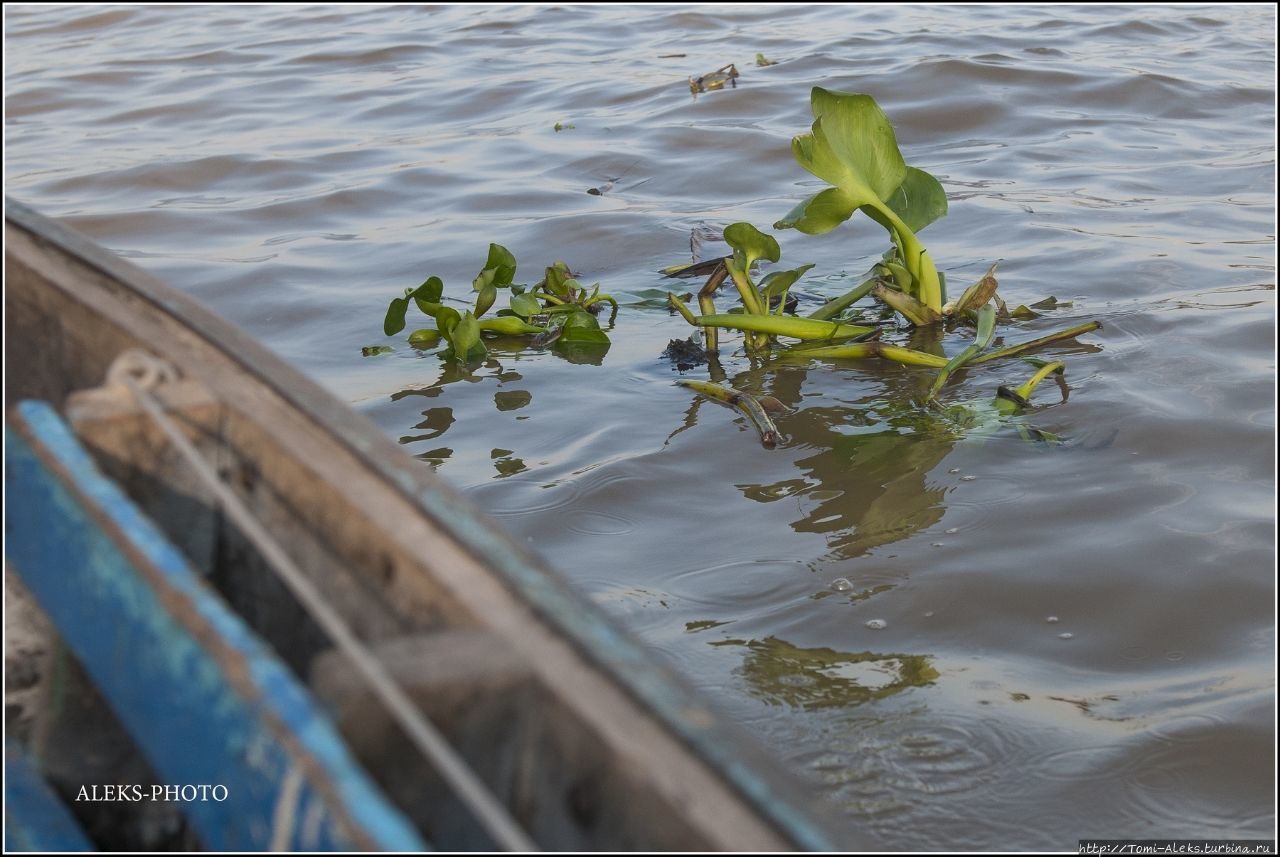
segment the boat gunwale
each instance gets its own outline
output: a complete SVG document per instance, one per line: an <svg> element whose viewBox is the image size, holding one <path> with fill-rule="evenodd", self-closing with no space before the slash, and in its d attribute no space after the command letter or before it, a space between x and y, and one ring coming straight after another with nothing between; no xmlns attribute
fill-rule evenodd
<svg viewBox="0 0 1280 857"><path fill-rule="evenodd" d="M5 222L130 292L182 326L307 419L405 501L451 537L455 543L572 648L575 654L652 718L782 839L806 850L835 851L828 822L817 817L795 781L750 741L734 742L738 728L705 708L701 697L681 677L652 657L640 642L567 584L566 580L488 521L474 503L425 468L404 466L413 459L369 419L203 304L78 233L6 196Z"/></svg>

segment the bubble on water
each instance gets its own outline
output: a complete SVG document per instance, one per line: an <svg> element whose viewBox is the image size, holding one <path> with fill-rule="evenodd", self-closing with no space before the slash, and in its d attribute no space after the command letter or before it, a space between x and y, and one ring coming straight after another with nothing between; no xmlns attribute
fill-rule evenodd
<svg viewBox="0 0 1280 857"><path fill-rule="evenodd" d="M887 627L887 621L880 619L872 619L865 623L866 627L872 630L881 630Z"/></svg>
<svg viewBox="0 0 1280 857"><path fill-rule="evenodd" d="M956 534L960 531L960 527L953 527L945 530L945 534L952 535Z"/></svg>
<svg viewBox="0 0 1280 857"><path fill-rule="evenodd" d="M854 588L852 582L846 578L836 578L830 585L832 590L841 592L845 591L849 591Z"/></svg>
<svg viewBox="0 0 1280 857"><path fill-rule="evenodd" d="M1074 634L1070 632L1065 632L1058 635L1059 639L1068 640L1072 639L1074 636Z"/></svg>
<svg viewBox="0 0 1280 857"><path fill-rule="evenodd" d="M976 480L978 478L974 475L965 475L960 477L960 481L968 482Z"/></svg>
<svg viewBox="0 0 1280 857"><path fill-rule="evenodd" d="M1058 616L1054 615L1051 615L1046 617L1045 621L1049 623L1058 623L1060 620Z"/></svg>

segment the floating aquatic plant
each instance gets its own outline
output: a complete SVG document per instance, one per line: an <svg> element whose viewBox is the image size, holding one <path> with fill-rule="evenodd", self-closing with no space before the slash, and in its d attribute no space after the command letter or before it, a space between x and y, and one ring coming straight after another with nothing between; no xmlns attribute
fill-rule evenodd
<svg viewBox="0 0 1280 857"><path fill-rule="evenodd" d="M444 281L433 275L415 289L406 289L403 296L391 300L384 318L383 331L388 337L398 334L406 327L406 315L411 303L435 321L435 327L414 330L408 337L411 346L434 347L442 338L449 344L445 355L456 362L466 363L481 359L487 354L484 336L532 336L531 344L539 346L553 345L562 350L605 350L611 344L594 315L607 302L616 314L617 301L601 292L598 282L590 289L579 284L563 261L547 268L544 279L531 288L513 283L517 267L515 256L502 245L491 244L485 266L471 283L475 296L473 308L461 312L443 303ZM486 318L485 314L494 306L501 288L510 291L509 306ZM367 356L379 352L376 347L361 349Z"/></svg>
<svg viewBox="0 0 1280 857"><path fill-rule="evenodd" d="M719 347L719 330L743 331L745 350L752 355L773 351L816 359L882 359L939 370L923 400L932 406L945 384L967 366L1016 355L1100 328L1099 322L1088 322L1024 342L991 349L997 323L1039 317L1033 309L1022 305L1010 312L999 294L994 265L954 301L947 302L946 283L917 234L947 212L947 197L938 179L904 161L888 119L870 95L834 92L816 86L811 99L814 121L809 132L793 138L793 153L802 167L831 185L801 202L774 225L816 235L832 231L859 211L886 230L893 245L856 286L801 318L790 314L795 304L788 300L792 286L812 265L769 273L757 282L753 266L780 261L781 253L776 239L747 223L734 223L723 231L732 255L699 264L714 266L698 296L700 314L695 315L681 299L670 293L667 300L691 325L702 327L708 353ZM855 304L869 296L912 327L946 332L968 324L977 329L971 343L951 357L880 340L882 323L855 309ZM726 313L716 312L714 297L727 278L737 289L742 306ZM693 266L676 266L662 270L668 276L686 276ZM1065 305L1050 298L1031 306L1046 311Z"/></svg>

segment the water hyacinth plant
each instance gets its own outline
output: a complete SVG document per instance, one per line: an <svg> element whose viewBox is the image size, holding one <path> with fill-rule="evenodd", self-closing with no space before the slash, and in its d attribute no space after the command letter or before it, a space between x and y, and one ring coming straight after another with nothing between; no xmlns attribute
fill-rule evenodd
<svg viewBox="0 0 1280 857"><path fill-rule="evenodd" d="M786 346L788 354L821 359L882 359L939 370L924 400L931 405L947 381L964 366L1012 356L1100 328L1099 322L1089 322L1027 341L990 350L997 322L1037 317L1029 308L1020 306L1011 313L999 295L994 265L954 301L948 303L945 281L917 234L948 212L945 191L934 175L905 163L889 120L870 95L835 92L815 86L811 99L814 121L809 132L793 138L792 151L801 167L832 185L804 199L773 226L816 235L828 233L860 212L886 230L893 245L859 285L801 318L787 315L789 289L812 265L771 273L757 284L751 271L757 262L778 262L781 254L777 240L747 223L736 223L724 229L724 238L734 252L713 272L699 294L700 315L694 315L675 294L668 300L690 324L702 327L709 352L719 346L717 328L743 331L746 352L757 355L780 346L779 337L801 340ZM856 303L869 295L910 326L948 331L959 325L973 325L977 330L972 342L952 358L879 340L882 328L850 313ZM741 310L716 313L713 297L725 279L731 278L741 298ZM1052 298L1035 306L1058 307Z"/></svg>
<svg viewBox="0 0 1280 857"><path fill-rule="evenodd" d="M435 326L412 331L408 338L410 344L420 348L433 347L442 339L449 345L444 355L457 363L469 363L486 357L485 336L531 336L530 344L540 346L555 344L558 349L603 351L611 343L594 315L606 303L611 304L616 315L617 303L611 296L601 293L598 282L591 290L574 280L566 263L558 261L547 269L543 280L531 288L513 283L518 264L512 252L500 245L491 243L485 266L473 280L472 288L476 295L473 308L462 312L443 303L444 283L439 277L432 276L415 289L406 289L404 295L391 300L384 318L383 333L389 337L399 333L406 327L406 315L411 303L435 321ZM483 317L496 303L500 288L510 291L509 306L496 312L493 317ZM383 352L384 346L362 349L367 356Z"/></svg>

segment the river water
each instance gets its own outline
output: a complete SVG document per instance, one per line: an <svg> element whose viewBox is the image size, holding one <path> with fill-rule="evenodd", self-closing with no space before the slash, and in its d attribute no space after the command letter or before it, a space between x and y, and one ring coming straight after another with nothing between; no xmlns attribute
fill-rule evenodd
<svg viewBox="0 0 1280 857"><path fill-rule="evenodd" d="M850 846L895 849L1073 849L1079 837L1274 837L1275 12L1269 7L489 7L6 7L6 191L197 296L358 407L656 650L824 793L848 823ZM789 138L808 129L811 86L873 94L895 125L906 159L941 178L952 211L921 236L952 284L973 282L995 259L1009 306L1055 296L1066 305L1000 330L1008 342L1095 318L1104 328L1044 352L1066 360L1065 387L1043 384L1027 417L957 428L911 405L933 373L886 364L748 358L730 334L720 360L726 382L782 400L781 445L766 451L742 415L691 395L663 352L689 325L645 299L673 286L656 269L718 251L716 231L739 219L767 227L818 185L790 157ZM603 360L582 362L509 343L467 374L380 332L387 300L436 273L462 301L493 240L516 253L522 283L559 258L623 302ZM796 288L808 307L849 288L886 245L881 230L858 218L826 237L780 232L784 264L817 263ZM1014 360L976 366L945 388L944 402L981 402L1032 370ZM686 80L734 62L738 85L694 96ZM386 343L394 353L363 358L361 347Z"/></svg>

